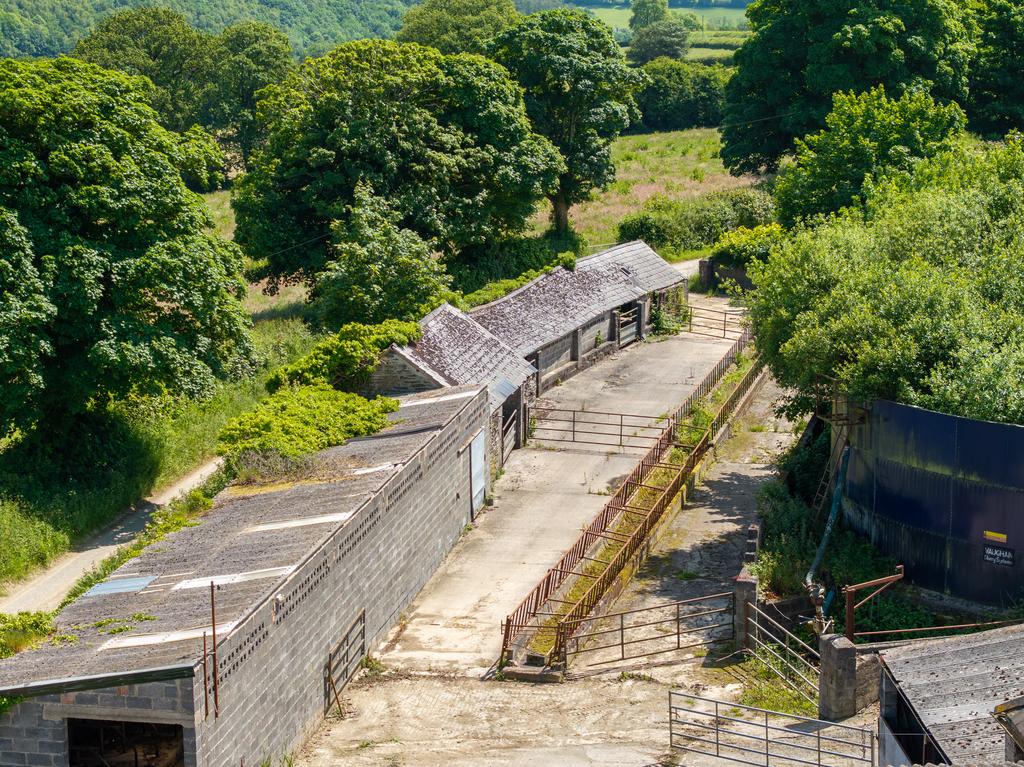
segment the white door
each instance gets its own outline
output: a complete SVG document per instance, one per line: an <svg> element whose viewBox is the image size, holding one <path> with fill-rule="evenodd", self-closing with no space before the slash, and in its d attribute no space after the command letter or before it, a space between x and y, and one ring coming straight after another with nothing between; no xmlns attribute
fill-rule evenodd
<svg viewBox="0 0 1024 767"><path fill-rule="evenodd" d="M485 456L485 443L486 437L484 428L473 439L471 445L471 475L472 509L474 514L482 507L485 497L487 470Z"/></svg>

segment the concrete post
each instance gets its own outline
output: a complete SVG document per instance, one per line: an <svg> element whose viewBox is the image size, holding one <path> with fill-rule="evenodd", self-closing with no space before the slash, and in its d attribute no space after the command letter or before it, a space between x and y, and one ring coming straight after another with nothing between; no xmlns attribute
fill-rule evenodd
<svg viewBox="0 0 1024 767"><path fill-rule="evenodd" d="M646 329L649 321L650 311L650 295L637 301L638 309L638 334L641 339L645 338L647 334Z"/></svg>
<svg viewBox="0 0 1024 767"><path fill-rule="evenodd" d="M750 610L748 603L757 605L757 597L758 579L744 567L734 582L734 640L737 649L747 648L747 629Z"/></svg>
<svg viewBox="0 0 1024 767"><path fill-rule="evenodd" d="M616 349L621 348L619 335L620 319L620 314L619 310L612 310L611 315L611 333L609 340L614 340L616 345Z"/></svg>
<svg viewBox="0 0 1024 767"><path fill-rule="evenodd" d="M819 686L819 717L831 721L842 720L857 714L857 654L855 645L844 636L836 634L827 634L820 637L821 671Z"/></svg>
<svg viewBox="0 0 1024 767"><path fill-rule="evenodd" d="M576 367L577 371L581 369L581 364L582 328L577 328L571 333L570 350L570 359L576 362Z"/></svg>

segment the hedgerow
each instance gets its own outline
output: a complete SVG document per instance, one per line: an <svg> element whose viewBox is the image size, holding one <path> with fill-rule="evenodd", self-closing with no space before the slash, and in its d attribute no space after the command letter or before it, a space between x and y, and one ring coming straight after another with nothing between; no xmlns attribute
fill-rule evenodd
<svg viewBox="0 0 1024 767"><path fill-rule="evenodd" d="M394 320L388 320L375 326L353 323L346 324L335 334L319 342L303 357L292 364L283 367L270 376L267 383L267 391L274 392L289 384L308 384L329 383L345 389L357 388L365 382L377 364L381 355L391 344L408 345L420 337L420 329L417 323Z"/></svg>
<svg viewBox="0 0 1024 767"><path fill-rule="evenodd" d="M397 400L381 397L368 400L358 395L339 391L324 382L308 385L298 385L280 389L251 412L245 414L227 424L220 437L219 452L234 458L246 452L279 454L287 458L298 458L344 442L350 438L374 433L388 425L387 414L398 409Z"/></svg>

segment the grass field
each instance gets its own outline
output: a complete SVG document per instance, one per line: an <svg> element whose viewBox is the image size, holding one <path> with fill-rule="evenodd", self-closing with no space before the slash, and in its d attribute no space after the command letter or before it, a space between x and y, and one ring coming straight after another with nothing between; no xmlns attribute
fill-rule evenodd
<svg viewBox="0 0 1024 767"><path fill-rule="evenodd" d="M613 158L617 169L616 180L606 190L595 193L593 199L573 207L571 214L574 227L594 246L616 242L618 238L617 226L620 219L639 208L646 199L658 194L680 197L694 196L702 193L748 185L752 179L732 177L724 168L719 157L720 139L716 129L690 129L692 130L623 136L613 144ZM534 219L534 227L539 231L548 225L549 208L545 204Z"/></svg>
<svg viewBox="0 0 1024 767"><path fill-rule="evenodd" d="M732 58L735 51L727 49L715 48L691 47L685 57L690 60L700 60L704 61L713 60L716 62L728 63Z"/></svg>
<svg viewBox="0 0 1024 767"><path fill-rule="evenodd" d="M736 8L693 8L691 9L673 9L669 12L678 11L692 13L702 18L710 28L734 28L746 22L745 10ZM595 16L614 28L627 28L631 11L627 4L619 7L609 8L585 8L593 12Z"/></svg>

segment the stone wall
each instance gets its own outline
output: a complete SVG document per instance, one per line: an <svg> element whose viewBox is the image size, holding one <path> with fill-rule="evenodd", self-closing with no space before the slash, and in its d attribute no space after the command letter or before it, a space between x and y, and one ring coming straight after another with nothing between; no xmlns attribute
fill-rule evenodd
<svg viewBox="0 0 1024 767"><path fill-rule="evenodd" d="M440 384L421 371L406 359L392 349L385 352L378 364L371 374L369 380L361 393L365 396L381 395L392 396L414 393L441 388Z"/></svg>

